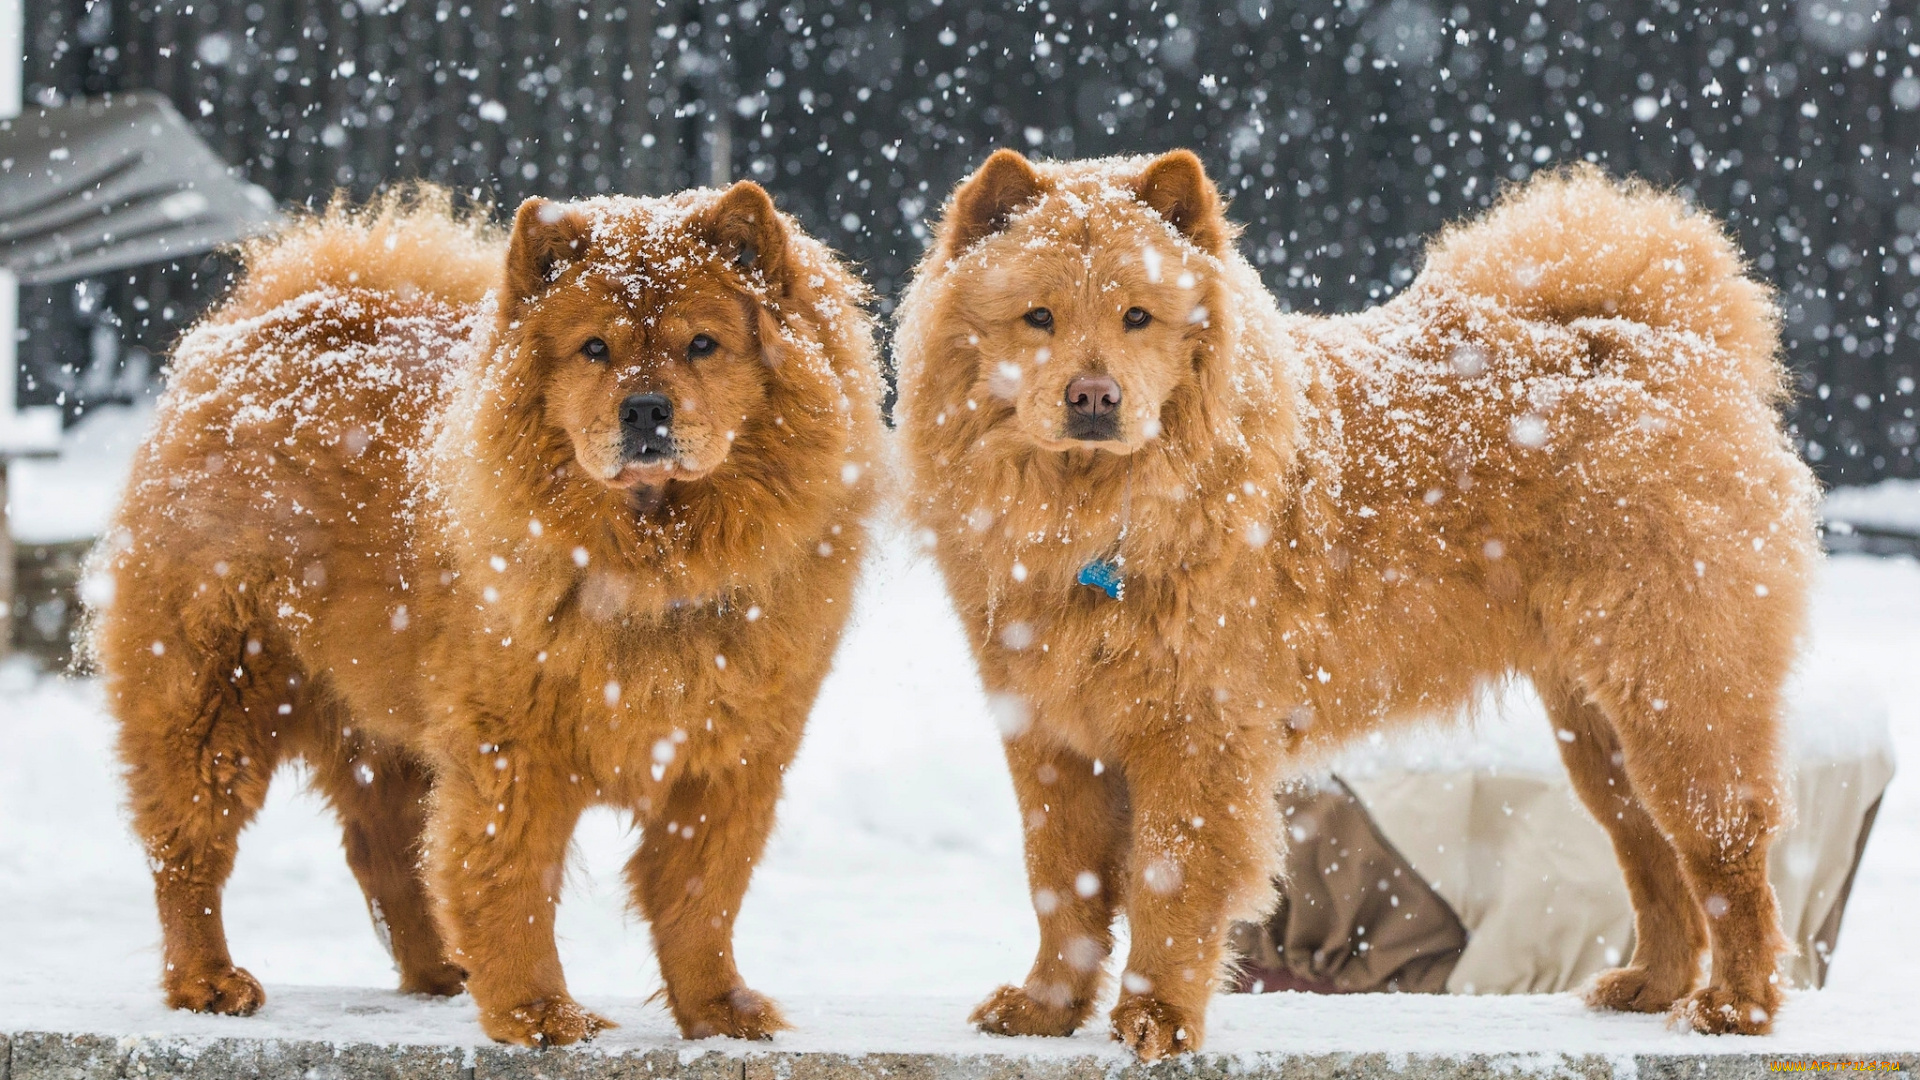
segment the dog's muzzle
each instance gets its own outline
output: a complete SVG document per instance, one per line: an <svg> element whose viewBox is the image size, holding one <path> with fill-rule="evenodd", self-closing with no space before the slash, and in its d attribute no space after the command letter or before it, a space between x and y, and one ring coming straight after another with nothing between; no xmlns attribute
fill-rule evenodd
<svg viewBox="0 0 1920 1080"><path fill-rule="evenodd" d="M650 464L672 459L675 455L671 426L673 413L671 401L661 394L636 394L625 399L621 405L620 414L623 442L623 456L626 461Z"/></svg>
<svg viewBox="0 0 1920 1080"><path fill-rule="evenodd" d="M1066 407L1066 434L1068 438L1085 441L1113 441L1119 438L1118 408L1122 399L1121 388L1115 379L1103 374L1089 374L1076 377L1066 387L1064 403Z"/></svg>

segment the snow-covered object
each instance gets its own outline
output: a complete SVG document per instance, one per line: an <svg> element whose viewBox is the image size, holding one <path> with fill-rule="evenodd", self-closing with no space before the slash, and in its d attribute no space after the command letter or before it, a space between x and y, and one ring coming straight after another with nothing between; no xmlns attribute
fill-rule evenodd
<svg viewBox="0 0 1920 1080"><path fill-rule="evenodd" d="M19 1025L10 1041L15 1078L192 1077L198 1080L329 1080L353 1077L405 1077L409 1080L537 1080L572 1077L696 1080L894 1080L902 1075L990 1080L1132 1080L1143 1075L1101 1031L1086 1030L1070 1038L1008 1039L980 1035L955 1022L965 1002L945 995L812 997L803 1027L763 1044L711 1040L687 1045L673 1038L646 1003L627 998L610 1004L623 1024L590 1046L532 1052L473 1043L469 1003L410 1000L388 993L336 988L276 988L279 1004L244 1022L190 1015L156 1016L152 1006L123 994L83 997L70 991L17 1000L9 987L0 989L0 1010ZM1909 1070L1920 1064L1898 995L1809 998L1778 1035L1733 1046L1674 1030L1658 1016L1597 1016L1567 995L1463 999L1436 995L1272 995L1226 998L1215 1007L1215 1045L1166 1071L1170 1076L1270 1080L1302 1076L1407 1080L1580 1080L1685 1077L1695 1080L1744 1080L1764 1073L1766 1061L1877 1061ZM0 1025L0 1055L9 1049L5 1025Z"/></svg>
<svg viewBox="0 0 1920 1080"><path fill-rule="evenodd" d="M200 138L163 94L134 91L32 109L0 120L0 156L5 162L6 183L0 186L0 263L29 285L44 285L187 257L234 241L270 226L278 217L271 194L243 179Z"/></svg>
<svg viewBox="0 0 1920 1080"><path fill-rule="evenodd" d="M144 403L134 406L107 406L90 411L82 420L64 432L57 456L46 459L21 459L8 466L8 521L15 539L21 543L42 544L95 539L104 532L115 503L125 485L134 453L154 419L152 405Z"/></svg>
<svg viewBox="0 0 1920 1080"><path fill-rule="evenodd" d="M1822 505L1822 515L1830 531L1847 532L1862 528L1901 533L1920 538L1920 480L1904 480L1894 479L1867 486L1841 488L1828 492Z"/></svg>
<svg viewBox="0 0 1920 1080"><path fill-rule="evenodd" d="M1353 744L1334 759L1330 770L1349 780L1396 774L1462 772L1556 778L1564 775L1553 724L1532 685L1522 678L1502 685L1485 687L1474 706L1460 714L1430 718L1429 722ZM1788 684L1785 735L1786 759L1800 766L1892 755L1886 701L1868 682L1869 673L1854 670L1842 657L1824 656L1820 665L1804 664Z"/></svg>

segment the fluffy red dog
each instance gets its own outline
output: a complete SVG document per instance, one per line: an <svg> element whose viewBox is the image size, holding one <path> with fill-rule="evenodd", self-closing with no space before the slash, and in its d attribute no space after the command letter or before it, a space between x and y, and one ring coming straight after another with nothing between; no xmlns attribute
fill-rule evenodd
<svg viewBox="0 0 1920 1080"><path fill-rule="evenodd" d="M244 1015L262 1004L261 986L230 959L219 912L238 837L280 763L302 757L345 823L347 854L409 991L471 990L490 1036L527 1044L574 1042L605 1024L570 999L552 938L568 840L584 807L608 803L634 812L645 834L627 870L636 905L650 922L670 1007L684 1034L761 1037L784 1025L773 1004L745 987L732 958L732 927L791 759L845 619L871 497L879 386L860 284L750 183L667 198L524 203L506 242L482 222L453 216L442 194L327 212L252 246L235 293L180 343L160 411L96 568L117 594L96 619L92 639L120 725L136 826L153 859L171 1006Z"/></svg>
<svg viewBox="0 0 1920 1080"><path fill-rule="evenodd" d="M1089 1018L1122 905L1133 937L1111 1030L1145 1059L1200 1046L1229 921L1262 911L1279 847L1273 787L1311 759L1371 730L1462 705L1481 681L1525 674L1548 702L1574 784L1614 840L1637 913L1635 954L1592 989L1595 1004L1650 1012L1674 1008L1702 1032L1766 1032L1780 1003L1774 963L1786 946L1765 869L1784 810L1777 769L1780 697L1806 604L1815 484L1781 433L1775 311L1717 226L1670 197L1579 169L1535 181L1435 245L1420 278L1388 305L1348 317L1283 316L1235 245L1217 193L1193 155L1036 165L1003 149L957 190L900 314L901 410L918 520L929 530L987 686L1029 716L1006 750L1027 825L1028 867L1043 940L1024 986L1001 988L974 1015L989 1032L1065 1035ZM1697 987L1700 954L1711 944L1711 980Z"/></svg>

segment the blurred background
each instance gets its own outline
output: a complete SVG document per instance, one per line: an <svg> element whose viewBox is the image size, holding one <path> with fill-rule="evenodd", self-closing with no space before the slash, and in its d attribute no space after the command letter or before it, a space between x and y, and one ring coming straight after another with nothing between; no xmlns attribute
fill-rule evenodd
<svg viewBox="0 0 1920 1080"><path fill-rule="evenodd" d="M885 314L923 248L929 220L954 182L1001 144L1056 158L1194 147L1228 193L1249 253L1288 308L1346 312L1390 296L1417 273L1424 237L1533 172L1577 159L1674 187L1732 224L1756 271L1779 288L1797 389L1789 432L1827 484L1859 485L1918 475L1914 382L1920 370L1920 31L1913 9L1884 0L1751 0L1698 6L1665 0L1122 0L796 0L792 3L619 0L342 0L24 0L24 93L28 109L140 89L160 91L240 176L294 207L411 178L434 180L507 213L522 197L655 192L750 177L866 270ZM169 345L226 282L232 264L218 253L21 290L17 406L55 405L69 427L102 406L136 404L155 393ZM74 552L26 525L15 639L57 661L64 657Z"/></svg>

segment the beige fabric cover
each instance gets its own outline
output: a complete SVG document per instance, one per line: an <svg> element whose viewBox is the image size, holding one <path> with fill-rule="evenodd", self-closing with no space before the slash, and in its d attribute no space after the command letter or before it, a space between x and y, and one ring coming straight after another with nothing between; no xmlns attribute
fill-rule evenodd
<svg viewBox="0 0 1920 1080"><path fill-rule="evenodd" d="M1327 993L1374 992L1445 993L1448 975L1468 941L1460 920L1412 866L1385 840L1358 799L1341 783L1292 784L1279 795L1289 840L1285 879L1274 913L1263 925L1236 924L1231 945L1241 961L1234 987L1243 992L1302 990Z"/></svg>
<svg viewBox="0 0 1920 1080"><path fill-rule="evenodd" d="M1468 932L1468 944L1446 981L1447 991L1458 993L1550 992L1564 989L1630 953L1632 920L1627 894L1605 835L1564 786L1543 778L1451 773L1382 773L1349 783L1380 829L1418 872L1450 905Z"/></svg>

